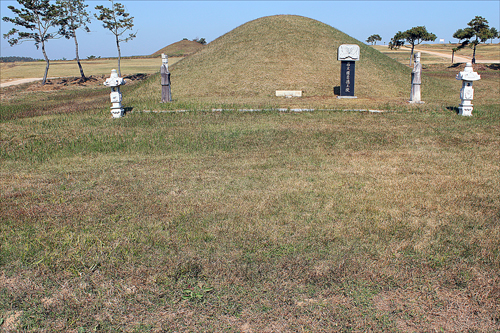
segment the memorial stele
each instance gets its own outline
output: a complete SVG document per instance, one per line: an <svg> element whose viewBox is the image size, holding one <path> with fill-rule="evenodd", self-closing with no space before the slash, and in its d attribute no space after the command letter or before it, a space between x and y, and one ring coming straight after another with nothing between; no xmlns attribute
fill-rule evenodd
<svg viewBox="0 0 500 333"><path fill-rule="evenodd" d="M355 83L355 62L360 59L360 49L359 45L353 44L344 44L339 46L338 51L338 60L341 61L341 74L340 95L336 98L357 98L354 93Z"/></svg>

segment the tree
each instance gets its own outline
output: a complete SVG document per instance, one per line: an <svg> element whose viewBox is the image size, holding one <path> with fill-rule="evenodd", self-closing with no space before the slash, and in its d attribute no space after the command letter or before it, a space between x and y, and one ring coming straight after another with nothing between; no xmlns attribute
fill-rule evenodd
<svg viewBox="0 0 500 333"><path fill-rule="evenodd" d="M196 42L197 42L203 45L207 44L206 43L206 42L205 38L199 38L197 37L192 40Z"/></svg>
<svg viewBox="0 0 500 333"><path fill-rule="evenodd" d="M499 33L495 27L493 27L490 29L490 33L491 43L493 43L493 39L500 37Z"/></svg>
<svg viewBox="0 0 500 333"><path fill-rule="evenodd" d="M456 48L452 48L452 56L451 61L453 66L454 60L454 56L455 52L457 52L459 50L458 47L454 47Z"/></svg>
<svg viewBox="0 0 500 333"><path fill-rule="evenodd" d="M133 17L128 17L131 15L126 12L123 5L119 3L114 3L114 1L110 0L112 9L99 5L94 8L99 11L99 15L95 14L95 17L99 20L103 22L103 27L111 31L115 36L118 53L118 75L121 76L120 63L121 57L120 42L127 42L135 38L137 33L130 33L128 37L121 39L119 38L128 30L132 30L133 26Z"/></svg>
<svg viewBox="0 0 500 333"><path fill-rule="evenodd" d="M391 50L393 49L397 49L404 45L405 41L404 33L400 31L399 30L391 40L388 45Z"/></svg>
<svg viewBox="0 0 500 333"><path fill-rule="evenodd" d="M381 41L382 39L379 34L375 34L368 37L369 38L365 41L368 43L372 43L372 45L376 45L376 41Z"/></svg>
<svg viewBox="0 0 500 333"><path fill-rule="evenodd" d="M424 41L435 41L437 37L436 35L427 31L425 26L417 26L403 32L399 31L391 40L390 46L391 48L398 48L403 45L405 41L411 44L410 67L413 59L414 47ZM392 42L392 47L391 46Z"/></svg>
<svg viewBox="0 0 500 333"><path fill-rule="evenodd" d="M90 21L89 13L86 10L87 5L85 5L83 0L58 0L57 3L60 21L59 22L60 28L59 33L67 39L73 38L75 43L76 60L80 70L81 78L85 80L85 75L82 66L80 62L76 32L78 29L82 29L87 32L91 32L87 25Z"/></svg>
<svg viewBox="0 0 500 333"><path fill-rule="evenodd" d="M489 27L487 20L480 16L476 16L475 18L468 23L468 27L464 29L458 29L453 35L453 37L459 39L460 43L462 43L458 46L458 50L468 46L473 49L472 65L476 63L475 54L476 56L476 48L479 43L483 43L492 37L492 32Z"/></svg>
<svg viewBox="0 0 500 333"><path fill-rule="evenodd" d="M25 29L25 31L21 31L16 28L12 28L9 32L3 35L4 38L8 38L8 42L12 46L20 44L26 41L33 41L37 49L41 46L42 52L46 62L46 66L42 84L46 83L50 62L45 50L45 44L48 40L56 38L58 34L49 30L57 26L58 15L58 11L56 6L49 3L49 0L16 0L23 7L18 9L13 6L7 6L13 13L17 15L15 18L3 17L3 21L12 23Z"/></svg>

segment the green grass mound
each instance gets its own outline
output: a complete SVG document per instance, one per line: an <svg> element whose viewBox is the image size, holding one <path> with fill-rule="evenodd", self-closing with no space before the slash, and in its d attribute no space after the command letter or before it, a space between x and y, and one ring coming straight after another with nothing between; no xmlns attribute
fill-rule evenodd
<svg viewBox="0 0 500 333"><path fill-rule="evenodd" d="M245 23L215 40L196 53L171 66L172 80L172 92L174 100L192 103L231 104L259 106L277 105L324 106L331 106L347 104L336 99L340 84L340 68L341 62L337 60L337 49L342 44L357 44L361 47L360 60L356 62L356 75L355 92L359 99L356 103L372 103L375 98L381 104L393 101L406 102L410 93L410 77L411 69L357 40L328 25L309 18L291 15L278 15L261 18ZM148 104L158 101L159 77L155 77L138 90L141 107L148 108ZM304 98L290 102L275 97L275 90L302 90ZM425 88L433 92L435 88Z"/></svg>
<svg viewBox="0 0 500 333"><path fill-rule="evenodd" d="M261 18L247 23L222 36L211 43L201 52L177 64L173 73L176 78L178 93L194 96L237 96L272 95L277 90L303 90L305 96L331 96L335 86L340 86L340 63L337 59L337 49L342 44L358 44L361 48L361 59L357 64L357 73L356 92L362 96L392 93L407 94L408 86L408 69L360 42L337 30L321 22L300 16L281 15Z"/></svg>
<svg viewBox="0 0 500 333"><path fill-rule="evenodd" d="M169 56L185 56L190 55L197 52L204 47L203 45L197 42L193 41L185 40L181 40L181 41L173 43L159 50L152 54L153 56L160 55L163 53Z"/></svg>

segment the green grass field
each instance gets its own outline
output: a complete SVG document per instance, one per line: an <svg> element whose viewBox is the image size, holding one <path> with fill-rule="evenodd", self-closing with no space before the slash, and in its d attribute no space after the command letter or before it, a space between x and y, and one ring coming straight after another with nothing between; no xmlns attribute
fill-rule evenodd
<svg viewBox="0 0 500 333"><path fill-rule="evenodd" d="M500 115L498 70L485 66L480 72L482 79L474 83L475 93L473 117L457 116L460 84L454 77L460 68L441 63L424 64L424 105L408 106L406 95L370 97L361 95L357 100L339 102L333 93L321 99L321 86L315 98L283 100L261 94L251 98L225 95L189 96L179 91L183 66L197 62L185 59L171 68L174 103L160 104L159 75L129 83L122 88L126 116L118 120L110 117L109 89L99 83L80 86L30 84L2 89L0 113L0 330L8 332L495 332L500 330ZM331 111L283 112L200 111L218 106L243 107L277 106L327 106ZM380 108L381 113L342 111L359 108ZM185 112L148 113L142 110L189 109ZM144 66L129 74L147 73ZM385 59L396 73L401 68Z"/></svg>
<svg viewBox="0 0 500 333"><path fill-rule="evenodd" d="M499 209L499 111L497 107L476 109L473 118L458 117L453 111L377 113L343 112L283 113L199 112L171 114L133 113L120 120L109 119L108 111L75 113L9 120L1 124L0 223L1 262L0 319L23 331L86 331L264 331L403 331L408 329L458 331L463 329L494 332L498 327L500 240Z"/></svg>

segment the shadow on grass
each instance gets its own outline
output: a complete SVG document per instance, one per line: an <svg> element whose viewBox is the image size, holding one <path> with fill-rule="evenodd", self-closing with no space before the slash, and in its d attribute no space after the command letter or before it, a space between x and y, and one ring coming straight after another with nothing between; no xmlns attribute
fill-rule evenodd
<svg viewBox="0 0 500 333"><path fill-rule="evenodd" d="M124 107L124 114L128 114L126 113L133 111L134 107Z"/></svg>
<svg viewBox="0 0 500 333"><path fill-rule="evenodd" d="M446 109L455 113L456 114L460 113L459 112L459 111L458 107L454 106L447 106Z"/></svg>
<svg viewBox="0 0 500 333"><path fill-rule="evenodd" d="M335 86L334 89L334 95L340 96L340 86Z"/></svg>

